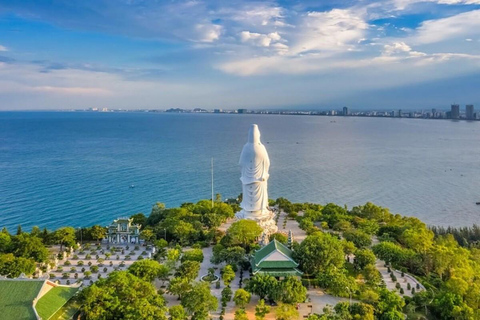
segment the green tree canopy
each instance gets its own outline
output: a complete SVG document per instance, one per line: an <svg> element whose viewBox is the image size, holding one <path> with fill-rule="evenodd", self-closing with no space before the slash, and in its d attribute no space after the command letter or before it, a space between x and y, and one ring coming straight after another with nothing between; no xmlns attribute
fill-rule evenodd
<svg viewBox="0 0 480 320"><path fill-rule="evenodd" d="M147 259L143 259L135 262L128 268L128 272L138 277L139 278L148 282L152 282L156 278L162 275L162 273L165 269L163 268L161 264L154 260Z"/></svg>
<svg viewBox="0 0 480 320"><path fill-rule="evenodd" d="M371 264L375 264L376 258L376 257L372 250L368 249L360 249L355 251L354 267L358 270L363 270L366 266Z"/></svg>
<svg viewBox="0 0 480 320"><path fill-rule="evenodd" d="M277 287L277 299L283 302L288 304L299 303L304 302L306 299L307 289L303 286L301 281L294 277L289 276L280 281Z"/></svg>
<svg viewBox="0 0 480 320"><path fill-rule="evenodd" d="M241 288L237 290L236 290L234 295L233 300L234 301L236 306L241 308L245 308L248 303L249 303L251 298L251 294L245 290Z"/></svg>
<svg viewBox="0 0 480 320"><path fill-rule="evenodd" d="M107 278L103 278L81 292L81 300L82 304L80 308L87 320L114 319L129 319L166 320L166 309L163 297L159 295L153 285L125 271L114 271Z"/></svg>
<svg viewBox="0 0 480 320"><path fill-rule="evenodd" d="M307 236L303 242L299 246L295 254L297 261L299 261L302 268L307 274L315 274L328 269L333 266L340 269L344 263L343 247L341 241L337 238L327 233L315 232L314 234Z"/></svg>
<svg viewBox="0 0 480 320"><path fill-rule="evenodd" d="M103 227L98 225L95 225L91 227L90 232L91 237L96 240L99 241L105 238L106 236L106 228Z"/></svg>
<svg viewBox="0 0 480 320"><path fill-rule="evenodd" d="M222 270L222 279L225 285L228 286L229 286L232 281L233 281L235 277L235 273L231 265L226 265Z"/></svg>
<svg viewBox="0 0 480 320"><path fill-rule="evenodd" d="M239 245L244 248L248 249L250 244L251 244L259 237L263 230L256 222L252 220L244 219L245 220L240 220L232 224L227 231L227 233L231 238L235 245Z"/></svg>
<svg viewBox="0 0 480 320"><path fill-rule="evenodd" d="M178 269L178 274L180 277L188 279L190 281L194 280L197 277L200 270L200 263L197 261L189 261L187 260L182 263Z"/></svg>
<svg viewBox="0 0 480 320"><path fill-rule="evenodd" d="M246 290L260 297L260 299L264 299L267 297L270 299L274 299L277 292L278 281L272 276L267 274L258 274L253 277L249 279L246 285Z"/></svg>
<svg viewBox="0 0 480 320"><path fill-rule="evenodd" d="M210 288L208 284L204 282L197 282L192 285L191 291L189 291L181 298L182 304L194 320L204 320L208 319L209 311L213 311L217 309L218 305L218 301L216 297L211 294Z"/></svg>
<svg viewBox="0 0 480 320"><path fill-rule="evenodd" d="M255 308L255 319L257 320L261 320L265 319L265 317L270 311L270 306L266 305L264 299L260 299Z"/></svg>
<svg viewBox="0 0 480 320"><path fill-rule="evenodd" d="M169 320L186 320L187 318L187 314L183 306L181 305L176 305L169 308L169 316L170 314Z"/></svg>

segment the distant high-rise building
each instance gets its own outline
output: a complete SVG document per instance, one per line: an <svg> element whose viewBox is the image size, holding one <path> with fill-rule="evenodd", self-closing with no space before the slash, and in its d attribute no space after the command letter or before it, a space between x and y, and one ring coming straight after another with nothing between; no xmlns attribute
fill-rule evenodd
<svg viewBox="0 0 480 320"><path fill-rule="evenodd" d="M214 109L214 113L221 113L224 111L221 109Z"/></svg>
<svg viewBox="0 0 480 320"><path fill-rule="evenodd" d="M247 113L247 109L239 109L237 110L238 114L243 114Z"/></svg>
<svg viewBox="0 0 480 320"><path fill-rule="evenodd" d="M469 120L473 120L475 118L474 115L474 106L472 105L466 105L466 119Z"/></svg>
<svg viewBox="0 0 480 320"><path fill-rule="evenodd" d="M451 107L451 111L450 115L451 119L459 119L460 117L460 106L457 104L452 104Z"/></svg>
<svg viewBox="0 0 480 320"><path fill-rule="evenodd" d="M402 115L402 111L400 108L398 111L398 117L400 117L401 119Z"/></svg>
<svg viewBox="0 0 480 320"><path fill-rule="evenodd" d="M348 107L343 107L343 116L348 116L349 115L349 111Z"/></svg>

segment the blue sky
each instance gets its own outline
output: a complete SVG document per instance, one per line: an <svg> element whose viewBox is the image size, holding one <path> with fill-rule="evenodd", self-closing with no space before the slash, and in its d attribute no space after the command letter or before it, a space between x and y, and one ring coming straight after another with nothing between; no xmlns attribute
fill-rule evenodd
<svg viewBox="0 0 480 320"><path fill-rule="evenodd" d="M368 1L331 0L319 1L220 1L63 0L52 1L36 0L0 0L0 110L59 109L99 107L136 109L145 108L195 107L232 109L239 108L282 108L335 109L346 105L354 109L407 109L448 108L451 103L480 105L480 0L390 0Z"/></svg>

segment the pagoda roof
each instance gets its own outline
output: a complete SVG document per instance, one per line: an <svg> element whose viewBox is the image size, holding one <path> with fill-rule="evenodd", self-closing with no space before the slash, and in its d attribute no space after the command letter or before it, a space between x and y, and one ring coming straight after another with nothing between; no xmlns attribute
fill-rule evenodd
<svg viewBox="0 0 480 320"><path fill-rule="evenodd" d="M294 269L298 267L298 263L293 260L293 252L286 246L280 242L275 239L256 252L252 260L253 269L254 273L261 269L265 270L286 269Z"/></svg>

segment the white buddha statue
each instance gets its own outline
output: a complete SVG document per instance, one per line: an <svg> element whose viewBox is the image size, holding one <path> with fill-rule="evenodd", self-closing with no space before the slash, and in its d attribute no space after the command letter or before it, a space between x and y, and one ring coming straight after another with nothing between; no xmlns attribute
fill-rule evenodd
<svg viewBox="0 0 480 320"><path fill-rule="evenodd" d="M267 235L277 231L277 226L275 225L273 212L268 209L268 190L267 183L269 176L269 172L270 162L268 154L265 147L260 140L260 132L257 125L253 124L250 128L247 142L244 146L241 154L239 163L241 167L242 176L241 174L243 198L240 205L242 209L236 216L240 219L248 219L255 220L264 230Z"/></svg>

